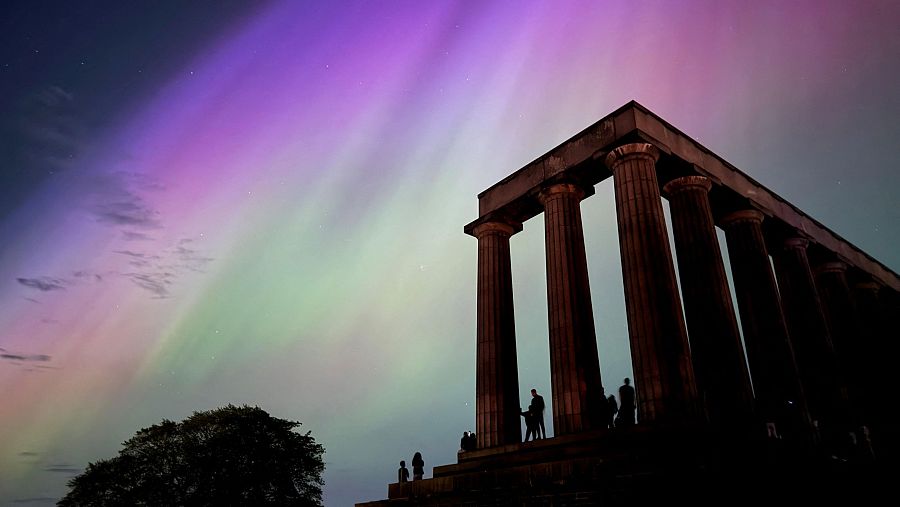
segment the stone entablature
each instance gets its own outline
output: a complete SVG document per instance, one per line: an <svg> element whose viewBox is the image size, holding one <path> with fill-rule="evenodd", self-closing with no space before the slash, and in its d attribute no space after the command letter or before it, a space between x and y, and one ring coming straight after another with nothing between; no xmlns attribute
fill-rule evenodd
<svg viewBox="0 0 900 507"><path fill-rule="evenodd" d="M883 286L900 292L900 276L796 207L635 101L631 101L545 154L479 194L479 218L464 228L469 235L476 224L501 214L508 220L522 223L544 211L537 200L539 192L551 182L565 180L579 182L586 191L586 197L593 193L593 185L613 176L604 164L604 159L613 148L638 140L653 145L661 154L657 167L662 185L677 176L704 175L713 182L712 199L721 205L717 207L716 221L730 210L749 208L761 210L768 218L771 226L796 231L812 242L811 248L828 252Z"/></svg>

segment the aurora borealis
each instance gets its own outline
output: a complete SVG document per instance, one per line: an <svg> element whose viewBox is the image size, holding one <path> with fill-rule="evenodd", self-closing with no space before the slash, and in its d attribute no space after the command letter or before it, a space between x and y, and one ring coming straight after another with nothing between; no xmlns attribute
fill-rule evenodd
<svg viewBox="0 0 900 507"><path fill-rule="evenodd" d="M462 431L474 429L476 241L461 231L477 215L476 194L633 98L894 270L900 269L900 171L900 3L888 1L546 1L310 1L85 3L13 2L0 7L0 182L0 504L48 505L65 492L65 481L89 462L112 455L139 428L231 403L256 404L277 417L299 420L326 447L326 506L382 498L400 460L422 451L427 467L453 462ZM630 373L612 186L605 181L582 206L602 376L608 391ZM538 216L512 239L521 396L534 386L550 400L542 224Z"/></svg>

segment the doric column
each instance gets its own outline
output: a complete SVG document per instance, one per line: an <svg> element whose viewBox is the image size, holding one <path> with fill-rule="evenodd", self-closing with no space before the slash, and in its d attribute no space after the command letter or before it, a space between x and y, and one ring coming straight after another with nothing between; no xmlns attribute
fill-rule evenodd
<svg viewBox="0 0 900 507"><path fill-rule="evenodd" d="M879 296L883 309L882 315L886 318L885 324L889 330L893 330L896 334L896 330L900 327L900 292L889 287L885 287L881 289ZM892 347L898 342L895 339L890 341ZM892 350L897 350L892 348Z"/></svg>
<svg viewBox="0 0 900 507"><path fill-rule="evenodd" d="M473 232L478 241L476 399L476 431L478 448L482 448L521 442L516 346L509 239L515 230L509 225L497 222L486 222L475 227Z"/></svg>
<svg viewBox="0 0 900 507"><path fill-rule="evenodd" d="M846 429L848 411L846 389L837 360L807 256L808 240L793 236L783 241L781 250L774 257L775 270L782 298L782 304L798 367L813 420L824 422L834 428Z"/></svg>
<svg viewBox="0 0 900 507"><path fill-rule="evenodd" d="M655 168L658 152L651 144L635 143L616 148L606 156L606 164L613 173L627 315L639 419L643 423L674 424L693 423L698 416L697 392L664 217Z"/></svg>
<svg viewBox="0 0 900 507"><path fill-rule="evenodd" d="M847 264L840 262L826 262L816 267L816 285L831 335L834 348L842 371L846 376L847 385L856 414L864 423L866 418L864 414L868 412L863 392L870 383L870 366L863 362L864 342L856 309L846 276Z"/></svg>
<svg viewBox="0 0 900 507"><path fill-rule="evenodd" d="M725 231L734 284L758 410L772 432L799 436L809 431L809 417L799 375L780 304L777 288L761 227L763 214L755 210L742 210L724 217L721 223Z"/></svg>
<svg viewBox="0 0 900 507"><path fill-rule="evenodd" d="M880 346L887 338L879 293L879 285L872 282L863 282L854 284L852 294L855 306L858 311L859 334L857 348L861 365L867 372L866 378L872 379L865 388L861 390L862 403L871 417L878 418L884 411L884 399L893 395L891 388L884 388L891 385L890 380L891 375L890 368L886 368L893 360L886 347Z"/></svg>
<svg viewBox="0 0 900 507"><path fill-rule="evenodd" d="M592 310L580 206L584 192L575 185L563 183L553 185L543 190L539 197L545 209L545 233L552 395L554 434L558 436L584 430L601 427L600 415L601 381L597 347Z"/></svg>
<svg viewBox="0 0 900 507"><path fill-rule="evenodd" d="M897 376L895 370L896 329L889 326L879 284L869 281L862 281L853 285L852 294L859 315L860 333L858 337L861 360L868 373L868 382L861 391L862 402L866 410L866 423L872 426L872 434L876 455L879 459L890 460L897 453L896 417L890 402L896 395Z"/></svg>
<svg viewBox="0 0 900 507"><path fill-rule="evenodd" d="M708 197L711 181L703 176L687 176L670 181L664 188L669 200L683 298L691 348L691 354L698 390L708 409L711 422L722 428L744 427L751 422L753 415L753 394L745 358Z"/></svg>

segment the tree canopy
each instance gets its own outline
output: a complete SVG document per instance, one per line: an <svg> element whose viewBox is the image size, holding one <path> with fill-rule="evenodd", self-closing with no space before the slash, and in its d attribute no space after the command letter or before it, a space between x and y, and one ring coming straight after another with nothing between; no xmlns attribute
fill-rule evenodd
<svg viewBox="0 0 900 507"><path fill-rule="evenodd" d="M273 417L258 407L228 405L211 411L197 412L180 423L164 420L160 423L140 430L124 444L118 456L89 464L83 473L69 481L70 492L57 504L61 506L178 505L189 506L252 505L321 506L323 460L324 448L308 433L302 434L294 431L301 423Z"/></svg>

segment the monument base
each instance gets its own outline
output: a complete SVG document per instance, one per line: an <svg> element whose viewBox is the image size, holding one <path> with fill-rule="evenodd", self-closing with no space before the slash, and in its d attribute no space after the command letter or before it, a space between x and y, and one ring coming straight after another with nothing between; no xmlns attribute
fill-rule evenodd
<svg viewBox="0 0 900 507"><path fill-rule="evenodd" d="M863 464L818 457L785 446L782 441L769 440L752 443L720 443L704 432L680 428L667 429L635 427L591 432L461 453L456 464L435 467L431 479L388 485L388 500L360 503L356 507L396 506L581 505L628 506L683 502L693 506L798 502L828 505L873 498L879 482L873 473L874 463Z"/></svg>

